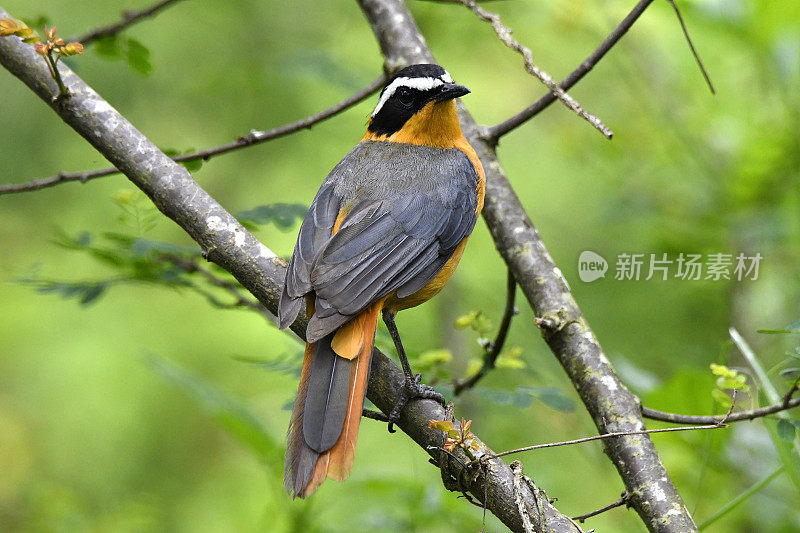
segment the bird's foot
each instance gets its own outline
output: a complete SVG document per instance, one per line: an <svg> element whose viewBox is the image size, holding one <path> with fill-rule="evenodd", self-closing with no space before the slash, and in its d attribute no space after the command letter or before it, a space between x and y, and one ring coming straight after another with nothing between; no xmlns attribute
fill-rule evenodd
<svg viewBox="0 0 800 533"><path fill-rule="evenodd" d="M417 373L412 379L406 379L393 408L388 417L388 430L391 434L395 432L393 425L399 420L401 412L410 399L431 399L436 401L444 407L446 404L444 397L431 386L421 383L421 374Z"/></svg>

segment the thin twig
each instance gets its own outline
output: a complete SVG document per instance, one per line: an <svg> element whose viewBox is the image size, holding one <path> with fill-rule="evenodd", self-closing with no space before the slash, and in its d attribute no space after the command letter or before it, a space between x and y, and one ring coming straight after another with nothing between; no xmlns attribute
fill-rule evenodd
<svg viewBox="0 0 800 533"><path fill-rule="evenodd" d="M310 128L316 124L334 116L361 102L383 86L386 75L382 75L363 89L329 108L309 117L265 131L251 131L247 136L241 137L233 142L205 150L179 155L172 158L175 162L185 162L197 160L207 160L214 156L219 155L258 144L291 134L301 130ZM118 168L107 168L98 170L73 173L66 173L62 172L55 176L35 180L19 184L12 184L0 186L0 195L32 191L68 182L77 181L84 183L89 180L118 173Z"/></svg>
<svg viewBox="0 0 800 533"><path fill-rule="evenodd" d="M712 94L716 94L715 89L705 68L699 56L691 39L679 9L674 0L667 0L673 8L675 12L687 42L700 70L701 71Z"/></svg>
<svg viewBox="0 0 800 533"><path fill-rule="evenodd" d="M115 35L130 26L140 21L145 18L152 16L160 10L180 1L181 0L163 0L147 8L137 11L123 11L123 15L122 19L116 23L92 30L80 37L69 40L79 42L85 46L100 38L111 36Z"/></svg>
<svg viewBox="0 0 800 533"><path fill-rule="evenodd" d="M551 76L534 65L531 50L518 43L511 35L511 30L502 24L499 15L487 11L482 8L473 0L460 0L461 3L470 9L482 20L490 23L495 32L503 43L523 56L526 70L541 81L564 105L589 122L608 139L613 138L613 132L596 116L585 111L580 104L570 96L553 80Z"/></svg>
<svg viewBox="0 0 800 533"><path fill-rule="evenodd" d="M644 407L642 409L642 413L645 418L667 422L682 424L717 424L724 418L726 422L734 422L746 420L751 420L767 416L782 411L800 406L800 397L796 398L792 398L788 401L782 401L772 405L752 410L733 413L726 418L721 415L684 415L660 411Z"/></svg>
<svg viewBox="0 0 800 533"><path fill-rule="evenodd" d="M596 435L573 440L542 444L523 447L502 452L492 455L483 455L478 461L500 457L511 454L540 449L547 448L578 444L591 441L617 437L670 432L699 430L724 428L728 426L724 423L717 423L709 425L704 425L670 428L665 428L649 430L617 432Z"/></svg>
<svg viewBox="0 0 800 533"><path fill-rule="evenodd" d="M457 396L466 390L471 388L493 368L505 342L512 318L517 312L515 301L517 283L512 271L509 268L507 278L507 291L506 304L503 317L495 340L489 345L484 357L483 363L480 369L472 376L464 380L454 380L454 395Z"/></svg>
<svg viewBox="0 0 800 533"><path fill-rule="evenodd" d="M625 505L628 503L630 497L627 492L623 492L621 498L614 502L610 504L592 512L572 518L574 520L583 523L587 519L592 517L603 513L620 506Z"/></svg>
<svg viewBox="0 0 800 533"><path fill-rule="evenodd" d="M634 8L606 38L572 73L559 83L559 87L564 90L568 90L584 77L626 33L633 25L645 10L654 0L641 0ZM549 92L527 108L503 122L487 129L486 140L494 145L499 138L538 114L550 105L556 100L556 96L553 92Z"/></svg>

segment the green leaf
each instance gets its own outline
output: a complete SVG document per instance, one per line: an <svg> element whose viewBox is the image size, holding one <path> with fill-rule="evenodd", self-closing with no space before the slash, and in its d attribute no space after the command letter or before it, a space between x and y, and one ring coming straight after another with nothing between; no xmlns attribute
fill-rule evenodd
<svg viewBox="0 0 800 533"><path fill-rule="evenodd" d="M198 255L200 252L199 248L192 246L181 246L170 243L159 241L143 239L133 239L130 245L131 252L139 256L143 256L154 252L159 253L169 253L177 255Z"/></svg>
<svg viewBox="0 0 800 533"><path fill-rule="evenodd" d="M715 401L719 404L726 409L730 407L732 403L731 397L721 389L716 388L711 390L711 394Z"/></svg>
<svg viewBox="0 0 800 533"><path fill-rule="evenodd" d="M734 378L738 375L737 371L729 369L727 366L714 363L712 363L709 365L713 374L717 376L728 378Z"/></svg>
<svg viewBox="0 0 800 533"><path fill-rule="evenodd" d="M125 58L129 66L135 71L143 75L148 75L152 70L152 66L150 62L150 51L142 44L137 40L129 38L125 40Z"/></svg>
<svg viewBox="0 0 800 533"><path fill-rule="evenodd" d="M567 397L561 389L554 387L519 387L518 390L527 391L544 404L552 409L563 412L571 412L575 410L575 405L573 400Z"/></svg>
<svg viewBox="0 0 800 533"><path fill-rule="evenodd" d="M454 322L454 326L458 329L465 329L471 326L477 316L477 311L473 311L468 314L457 317Z"/></svg>
<svg viewBox="0 0 800 533"><path fill-rule="evenodd" d="M103 294L105 290L112 282L110 281L88 281L66 282L36 278L21 278L17 281L21 283L34 286L37 292L44 294L58 294L64 299L68 299L77 298L81 305L88 305L94 302Z"/></svg>
<svg viewBox="0 0 800 533"><path fill-rule="evenodd" d="M203 165L203 159L195 159L191 160L179 162L179 164L183 166L188 170L192 172L198 171Z"/></svg>
<svg viewBox="0 0 800 533"><path fill-rule="evenodd" d="M531 406L535 399L530 393L523 391L519 391L513 395L512 402L515 407L519 409L525 409Z"/></svg>
<svg viewBox="0 0 800 533"><path fill-rule="evenodd" d="M780 419L777 424L777 433L780 438L785 441L789 442L793 441L795 437L796 429L794 425L790 421L786 419Z"/></svg>
<svg viewBox="0 0 800 533"><path fill-rule="evenodd" d="M106 284L102 283L98 283L98 284L88 288L84 291L83 295L80 299L79 304L86 306L92 303L98 299L102 295L106 288Z"/></svg>
<svg viewBox="0 0 800 533"><path fill-rule="evenodd" d="M442 369L442 365L446 364L452 360L452 353L446 349L434 349L432 350L427 350L418 356L415 362L415 367L422 372L438 371Z"/></svg>
<svg viewBox="0 0 800 533"><path fill-rule="evenodd" d="M122 55L120 41L118 36L105 36L96 40L92 49L99 55L107 59L120 59Z"/></svg>
<svg viewBox="0 0 800 533"><path fill-rule="evenodd" d="M517 346L514 346L500 355L495 362L495 366L498 368L511 369L521 369L526 368L526 363L520 359L523 351L521 347Z"/></svg>
<svg viewBox="0 0 800 533"><path fill-rule="evenodd" d="M275 224L280 229L287 230L293 227L297 221L302 219L306 215L308 208L302 204L275 203L273 204L261 205L249 210L242 211L236 214L236 218L244 225L250 224L261 225L271 223Z"/></svg>
<svg viewBox="0 0 800 533"><path fill-rule="evenodd" d="M88 232L81 232L75 239L76 244L83 247L88 246L91 242L91 234Z"/></svg>
<svg viewBox="0 0 800 533"><path fill-rule="evenodd" d="M502 406L507 406L512 404L513 396L510 392L499 390L486 389L482 388L475 389L475 392L478 396Z"/></svg>
<svg viewBox="0 0 800 533"><path fill-rule="evenodd" d="M431 420L429 423L429 427L433 429L445 432L453 431L453 425L452 421L442 420Z"/></svg>
<svg viewBox="0 0 800 533"><path fill-rule="evenodd" d="M764 334L786 334L795 335L800 334L800 320L795 320L787 325L785 328L775 329L758 329L757 332Z"/></svg>

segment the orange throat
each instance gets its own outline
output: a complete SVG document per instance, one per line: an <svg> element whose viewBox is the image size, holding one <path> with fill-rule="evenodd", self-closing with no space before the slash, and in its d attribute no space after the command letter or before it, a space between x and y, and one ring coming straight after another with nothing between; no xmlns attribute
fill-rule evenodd
<svg viewBox="0 0 800 533"><path fill-rule="evenodd" d="M423 145L440 148L454 148L458 143L459 139L463 139L463 135L460 127L455 100L450 99L442 102L429 102L406 122L400 130L389 135L378 135L368 130L362 140L386 141L419 145Z"/></svg>

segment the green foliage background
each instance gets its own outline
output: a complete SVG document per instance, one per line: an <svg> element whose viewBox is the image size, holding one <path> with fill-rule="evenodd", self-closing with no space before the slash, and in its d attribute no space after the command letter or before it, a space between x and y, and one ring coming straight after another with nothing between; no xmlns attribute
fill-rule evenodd
<svg viewBox="0 0 800 533"><path fill-rule="evenodd" d="M134 277L116 261L57 245L88 232L92 243L102 243L104 231L192 248L193 244L175 225L156 214L125 179L119 176L0 198L0 531L479 531L482 512L441 489L438 472L415 445L372 421L363 421L355 469L346 484L328 482L311 500L290 502L282 490L282 448L302 347L252 312L214 307L203 294ZM753 376L727 339L733 325L751 342L781 393L790 385L777 374L792 366L798 335L758 335L758 328L780 329L799 319L800 3L762 0L697 0L678 2L719 94L710 96L667 2L656 2L608 57L571 94L616 131L611 143L558 104L503 139L499 151L505 169L616 369L648 407L693 414L717 412L709 363L725 363ZM224 143L253 129L266 129L317 112L367 84L379 74L383 59L355 2L183 2L128 31L116 43L88 46L85 55L67 63L159 146L181 152ZM474 420L472 430L497 450L594 434L594 427L534 326L523 298L507 344L523 349L510 369L499 369L458 401L457 415ZM193 172L199 183L233 213L276 202L307 204L330 168L359 140L373 97L344 114L295 135L212 160ZM797 473L795 435L772 420L741 424L731 429L655 436L656 446L698 524L780 466ZM544 92L486 26L460 6L411 0L410 7L440 63L474 92L464 100L479 123L494 124L521 109ZM481 355L474 331L454 329L454 318L480 309L496 326L504 305L505 269L483 224L479 223L455 280L436 300L399 316L399 326L412 355L444 347L456 355L427 373L445 384ZM4 184L107 164L19 82L0 72L0 182ZM511 0L488 3L530 48L538 65L559 79L578 65L635 4L618 0L541 2ZM597 442L525 454L526 471L571 515L583 514L619 498L623 485ZM614 260L621 253L762 253L758 281L614 281ZM800 529L800 478L783 474L706 530L722 532L788 532ZM66 38L119 18L119 1L5 1L2 7L30 22L44 15ZM110 280L103 293L41 294L22 279L85 283ZM607 278L584 284L577 277L577 257L588 248L610 260ZM587 522L599 531L644 531L638 517L623 507ZM279 254L289 255L296 230L264 223L255 234ZM552 401L516 400L517 387L547 387ZM752 403L766 401L753 377ZM132 10L149 4L142 0L124 4ZM565 412L564 395L578 407ZM503 530L491 516L486 529Z"/></svg>

